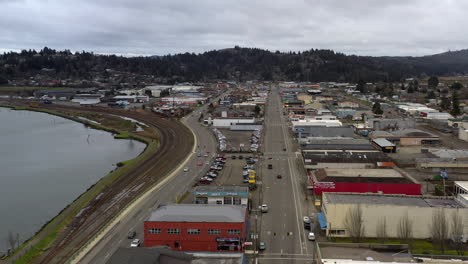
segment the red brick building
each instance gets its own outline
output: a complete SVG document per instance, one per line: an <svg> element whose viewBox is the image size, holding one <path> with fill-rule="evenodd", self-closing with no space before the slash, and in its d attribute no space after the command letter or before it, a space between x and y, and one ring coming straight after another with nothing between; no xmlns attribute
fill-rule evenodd
<svg viewBox="0 0 468 264"><path fill-rule="evenodd" d="M144 247L163 246L170 246L173 250L186 251L236 252L242 252L246 236L247 209L245 206L231 205L184 204L175 204L160 207L152 213L148 220L144 222Z"/></svg>

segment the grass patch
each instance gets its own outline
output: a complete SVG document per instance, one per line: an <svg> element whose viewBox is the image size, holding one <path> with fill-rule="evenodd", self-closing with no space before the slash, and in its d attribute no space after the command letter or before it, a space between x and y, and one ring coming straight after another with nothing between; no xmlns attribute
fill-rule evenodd
<svg viewBox="0 0 468 264"><path fill-rule="evenodd" d="M438 245L435 245L428 241L423 239L413 239L410 244L410 249L413 254L441 255L445 255L458 256L457 251L451 249L447 249L443 252L439 249ZM398 239L389 239L385 240L385 243L382 243L382 241L374 238L366 238L362 239L360 243L368 244L392 244L396 245L403 244L407 244L406 242ZM332 238L331 241L338 243L353 243L350 238ZM468 255L468 250L465 250L463 255Z"/></svg>
<svg viewBox="0 0 468 264"><path fill-rule="evenodd" d="M127 132L121 132L118 134L114 135L114 138L117 139L130 139L134 137L129 133Z"/></svg>

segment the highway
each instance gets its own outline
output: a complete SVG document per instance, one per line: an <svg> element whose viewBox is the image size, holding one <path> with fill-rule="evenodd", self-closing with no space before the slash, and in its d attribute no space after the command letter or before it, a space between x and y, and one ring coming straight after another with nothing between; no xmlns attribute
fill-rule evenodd
<svg viewBox="0 0 468 264"><path fill-rule="evenodd" d="M313 242L307 239L308 230L304 230L302 217L309 214L307 203L305 196L303 182L306 176L300 165L300 156L294 143L285 118L283 114L283 108L277 88L272 88L267 104L265 114L265 124L264 153L262 181L262 203L269 205L269 212L261 215L261 222L260 241L266 242L266 249L257 257L258 263L311 263L313 255ZM267 169L268 164L272 164L273 169ZM276 179L278 174L282 174L282 179Z"/></svg>
<svg viewBox="0 0 468 264"><path fill-rule="evenodd" d="M200 177L202 173L208 169L208 165L203 162L203 166L197 166L198 162L211 159L216 153L217 142L212 133L209 129L199 124L198 120L201 111L205 110L206 106L196 109L196 110L182 119L183 122L192 129L197 139L197 149L188 162L184 167L190 168L188 172L184 172L180 167L176 175L156 190L137 208L127 215L115 226L111 232L107 235L82 259L77 263L89 263L98 264L105 263L116 250L120 247L129 247L131 240L127 239L127 235L130 230L136 230L137 236L143 244L143 223L149 216L152 211L162 204L174 203L177 196L181 195L192 188L195 179ZM209 151L209 157L196 157L198 152L203 154ZM218 98L212 100L214 101L218 99Z"/></svg>

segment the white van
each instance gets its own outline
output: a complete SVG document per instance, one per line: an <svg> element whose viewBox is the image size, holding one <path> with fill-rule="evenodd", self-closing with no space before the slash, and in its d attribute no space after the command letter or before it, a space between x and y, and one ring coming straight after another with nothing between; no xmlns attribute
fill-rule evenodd
<svg viewBox="0 0 468 264"><path fill-rule="evenodd" d="M315 236L313 232L309 232L308 235L308 240L311 241L315 241Z"/></svg>

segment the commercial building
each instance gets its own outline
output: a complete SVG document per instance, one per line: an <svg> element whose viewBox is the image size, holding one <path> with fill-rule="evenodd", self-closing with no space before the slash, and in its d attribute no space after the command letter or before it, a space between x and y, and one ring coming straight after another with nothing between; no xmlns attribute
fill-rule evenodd
<svg viewBox="0 0 468 264"><path fill-rule="evenodd" d="M431 220L434 214L440 211L449 224L452 215L457 211L464 222L468 221L468 208L454 198L395 195L363 194L337 193L323 193L322 212L319 218L321 228L325 229L328 236L346 237L350 237L350 231L346 222L349 214L356 210L360 211L362 216L362 223L364 227L364 237L374 238L377 237L377 227L385 218L386 224L386 232L389 238L394 238L398 237L398 225L402 219L408 218L410 227L412 231L412 238L419 239L426 239L431 237ZM468 237L468 225L464 225L463 237Z"/></svg>
<svg viewBox="0 0 468 264"><path fill-rule="evenodd" d="M297 138L324 138L322 139L331 138L353 138L355 135L352 127L314 127L310 126L300 127L299 126L295 128L294 133Z"/></svg>
<svg viewBox="0 0 468 264"><path fill-rule="evenodd" d="M359 106L359 104L355 102L351 101L342 101L338 103L338 107L343 108L358 108Z"/></svg>
<svg viewBox="0 0 468 264"><path fill-rule="evenodd" d="M249 190L247 186L197 186L193 192L194 199L193 203L198 204L207 204L230 205L240 205L247 206L248 200Z"/></svg>
<svg viewBox="0 0 468 264"><path fill-rule="evenodd" d="M334 152L328 151L318 151L303 152L304 161L304 165L306 169L335 168L350 168L360 169L358 168L366 169L386 167L391 167L395 166L391 159L381 152L374 152L364 151L360 152L352 151L338 151Z"/></svg>
<svg viewBox="0 0 468 264"><path fill-rule="evenodd" d="M380 130L386 131L390 130L390 131L394 130L405 129L412 129L416 127L416 123L415 119L391 119L371 118L367 118L365 121L367 129L368 128L377 131L382 131Z"/></svg>
<svg viewBox="0 0 468 264"><path fill-rule="evenodd" d="M220 128L229 128L233 125L240 124L255 124L256 121L255 118L216 118L212 120L212 123L213 127Z"/></svg>
<svg viewBox="0 0 468 264"><path fill-rule="evenodd" d="M310 182L309 189L313 189L315 194L321 194L324 192L335 192L342 193L346 192L361 193L403 194L412 195L421 195L421 185L413 183L398 171L394 169L350 169L319 169L309 173L309 178Z"/></svg>
<svg viewBox="0 0 468 264"><path fill-rule="evenodd" d="M383 152L388 153L396 153L396 145L384 138L377 138L379 139L374 139L372 140L372 144L377 148Z"/></svg>
<svg viewBox="0 0 468 264"><path fill-rule="evenodd" d="M316 137L312 139L304 139L300 141L301 145L301 149L303 153L314 153L318 151L323 152L380 152L372 146L369 141L365 139L345 138L327 138L321 139ZM323 155L327 155L326 153Z"/></svg>
<svg viewBox="0 0 468 264"><path fill-rule="evenodd" d="M292 121L293 129L295 131L297 131L297 128L301 128L310 126L314 126L319 127L317 126L328 127L341 127L342 125L342 123L338 120L314 120L308 119L306 120Z"/></svg>
<svg viewBox="0 0 468 264"><path fill-rule="evenodd" d="M181 251L199 251L222 252L242 252L247 232L247 208L243 206L233 205L181 204L175 204L162 206L155 210L150 216L148 220L144 222L144 247L163 246L167 246L174 250Z"/></svg>
<svg viewBox="0 0 468 264"><path fill-rule="evenodd" d="M374 131L370 133L369 137L373 139L384 138L397 145L405 146L426 145L432 145L440 143L440 137L434 134L424 131L417 129L401 129L403 130L390 131L392 132L386 131Z"/></svg>
<svg viewBox="0 0 468 264"><path fill-rule="evenodd" d="M88 105L97 104L101 102L101 100L100 99L104 96L100 94L75 94L72 100L70 101L77 103L78 103L81 105Z"/></svg>

